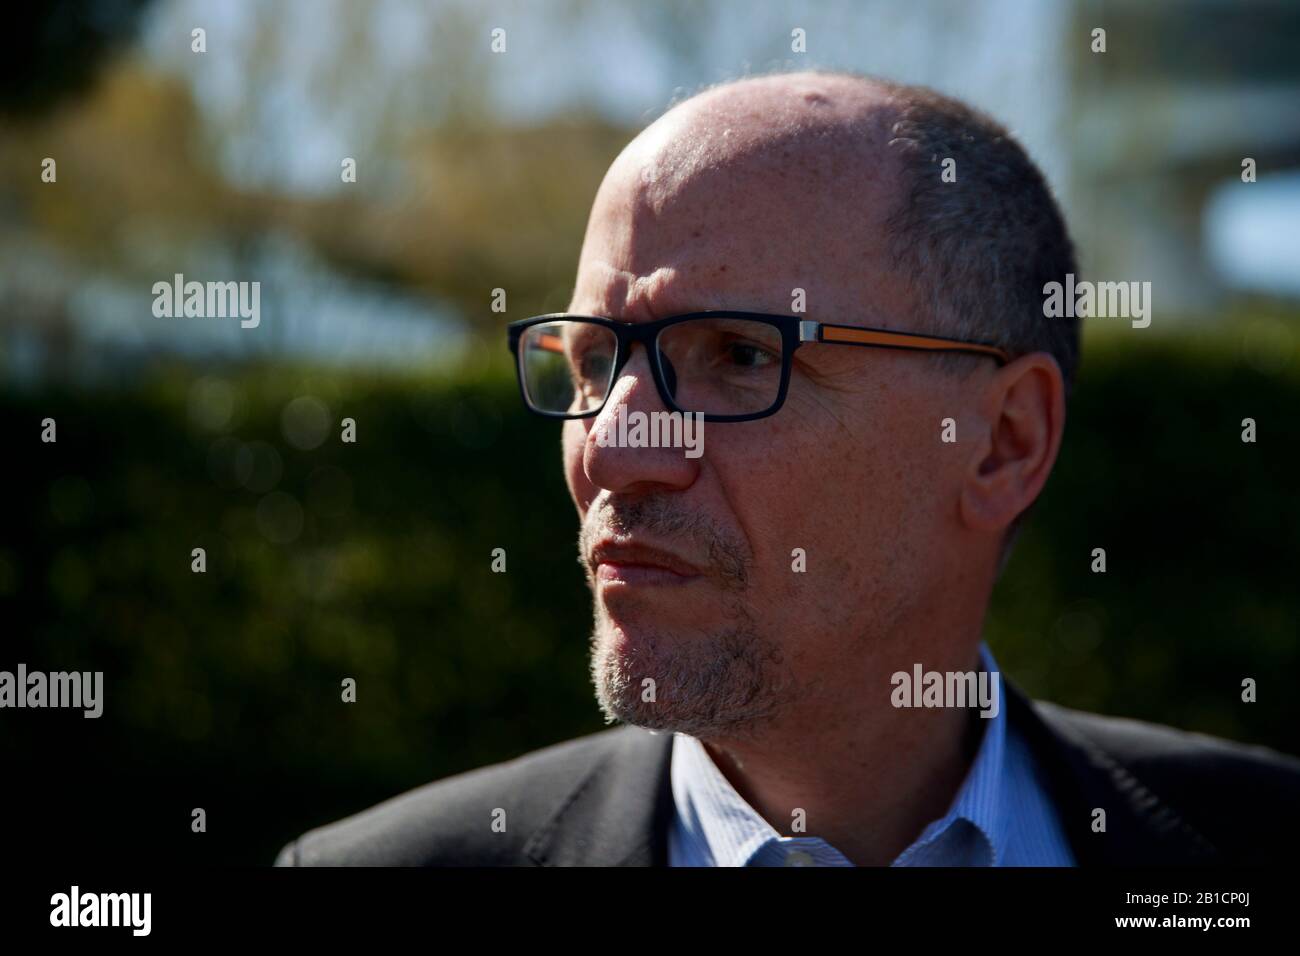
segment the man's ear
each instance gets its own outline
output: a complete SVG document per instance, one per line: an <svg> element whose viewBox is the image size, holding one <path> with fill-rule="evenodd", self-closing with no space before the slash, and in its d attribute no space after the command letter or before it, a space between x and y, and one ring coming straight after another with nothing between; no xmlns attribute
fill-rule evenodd
<svg viewBox="0 0 1300 956"><path fill-rule="evenodd" d="M1063 433L1065 410L1063 378L1059 366L1048 353L1038 352L1019 357L1002 368L989 380L978 403L981 418L986 427L971 458L963 482L960 503L961 520L971 529L994 532L1003 530L1037 498L1055 462Z"/></svg>

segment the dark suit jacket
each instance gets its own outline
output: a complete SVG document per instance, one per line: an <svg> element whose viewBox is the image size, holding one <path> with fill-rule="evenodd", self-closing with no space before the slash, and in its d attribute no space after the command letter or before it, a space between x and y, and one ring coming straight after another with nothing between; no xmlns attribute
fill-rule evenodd
<svg viewBox="0 0 1300 956"><path fill-rule="evenodd" d="M622 726L531 753L517 759L428 784L341 821L306 833L280 851L276 865L461 866L465 865L616 866L667 865L667 835L674 810L668 773L673 736ZM1300 761L1263 748L1249 747L1156 725L1078 712L1028 699L1005 679L1007 717L1025 735L1037 759L1079 865L1174 865L1296 863L1299 851ZM1106 810L1106 832L1092 832L1093 808ZM495 808L506 810L506 831L495 833L491 825Z"/></svg>

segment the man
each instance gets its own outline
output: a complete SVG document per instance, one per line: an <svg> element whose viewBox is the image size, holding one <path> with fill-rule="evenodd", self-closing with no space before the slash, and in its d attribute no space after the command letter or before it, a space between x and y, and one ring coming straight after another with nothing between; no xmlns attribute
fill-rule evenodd
<svg viewBox="0 0 1300 956"><path fill-rule="evenodd" d="M508 865L1042 865L1251 862L1284 857L1296 843L1290 812L1300 794L1300 761L1166 728L1032 704L1000 676L980 633L988 601L1019 518L1039 495L1057 456L1078 355L1077 323L1043 316L1043 286L1075 271L1072 246L1050 190L1018 144L992 120L930 91L843 74L804 73L754 78L717 87L677 105L627 146L606 175L592 209L569 313L597 321L540 318L511 328L525 400L538 412L562 418L566 478L581 521L580 554L594 595L592 672L601 709L625 726L424 787L290 843L279 864ZM704 454L611 439L618 416L703 413Z"/></svg>

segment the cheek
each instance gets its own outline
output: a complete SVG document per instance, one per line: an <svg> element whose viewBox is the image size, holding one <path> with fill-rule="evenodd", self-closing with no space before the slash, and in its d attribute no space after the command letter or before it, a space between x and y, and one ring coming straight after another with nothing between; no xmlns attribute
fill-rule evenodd
<svg viewBox="0 0 1300 956"><path fill-rule="evenodd" d="M868 520L872 514L862 488L868 483L869 453L860 447L861 437L839 430L815 428L791 415L788 424L775 420L761 432L740 433L741 426L716 425L705 454L716 473L729 509L735 514L753 551L756 598L794 609L788 602L810 586L821 588L830 580L846 584L849 558L864 536L871 537L876 530ZM721 428L737 428L723 437Z"/></svg>
<svg viewBox="0 0 1300 956"><path fill-rule="evenodd" d="M855 410L832 418L825 416L777 425L759 441L736 445L729 460L728 493L754 541L756 562L768 570L768 581L782 600L796 596L807 601L810 591L840 599L879 580L908 522L914 499L915 422L871 428L861 423L871 416ZM802 574L793 569L795 548L802 548L806 570Z"/></svg>

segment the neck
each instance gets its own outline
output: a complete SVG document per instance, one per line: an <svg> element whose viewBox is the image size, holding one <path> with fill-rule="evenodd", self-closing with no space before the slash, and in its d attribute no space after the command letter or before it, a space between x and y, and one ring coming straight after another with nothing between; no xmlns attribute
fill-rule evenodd
<svg viewBox="0 0 1300 956"><path fill-rule="evenodd" d="M973 710L958 708L910 709L892 707L889 698L889 672L912 669L910 661L882 674L878 659L871 671L839 683L839 693L826 687L752 736L703 740L714 762L748 804L784 836L820 836L857 865L888 865L915 840L927 824L944 815L958 792L978 748L984 725ZM950 655L951 660L925 659L926 670L979 670L979 665L967 649ZM790 832L798 810L804 811L807 832ZM863 687L884 687L880 693L863 693Z"/></svg>

